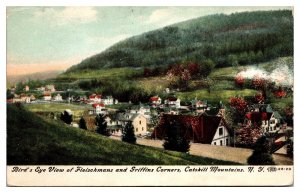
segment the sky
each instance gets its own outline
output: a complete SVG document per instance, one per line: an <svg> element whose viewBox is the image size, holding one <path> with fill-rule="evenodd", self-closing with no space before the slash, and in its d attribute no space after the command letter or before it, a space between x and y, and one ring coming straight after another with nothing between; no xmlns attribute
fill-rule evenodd
<svg viewBox="0 0 300 193"><path fill-rule="evenodd" d="M79 63L84 59L92 55L99 53L115 43L129 37L153 30L175 23L207 15L222 13L228 14L236 12L263 10L291 9L291 7L7 7L6 14L7 56L7 75L17 75L56 70L64 70L71 66Z"/></svg>

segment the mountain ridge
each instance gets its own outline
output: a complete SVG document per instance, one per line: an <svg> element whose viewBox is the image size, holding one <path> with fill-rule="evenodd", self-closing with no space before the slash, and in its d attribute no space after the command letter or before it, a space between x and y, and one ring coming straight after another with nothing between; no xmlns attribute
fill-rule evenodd
<svg viewBox="0 0 300 193"><path fill-rule="evenodd" d="M119 67L140 67L165 66L185 61L194 61L200 63L208 59L213 60L217 67L231 66L235 61L242 65L257 62L265 61L276 57L293 55L293 22L292 10L280 10L278 11L260 11L235 13L227 15L223 14L210 15L188 20L130 37L115 44L98 54L88 57L78 64L69 68L65 73L86 69L97 69Z"/></svg>

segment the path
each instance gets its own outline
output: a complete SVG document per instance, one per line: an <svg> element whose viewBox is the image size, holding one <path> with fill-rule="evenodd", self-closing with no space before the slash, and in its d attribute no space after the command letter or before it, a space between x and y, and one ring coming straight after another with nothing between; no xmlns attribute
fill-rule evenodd
<svg viewBox="0 0 300 193"><path fill-rule="evenodd" d="M247 158L252 154L252 150L250 149L242 148L238 148L223 146L215 146L207 144L191 143L190 152L191 155L193 155L212 158L222 160L231 161L243 164L247 164ZM163 140L156 140L137 138L137 143L141 145L150 146L159 148L163 148L162 143L163 145ZM273 154L273 157L276 164L281 165L291 165L293 164L293 160L283 155L277 154ZM112 139L115 139L120 140L120 137L111 136Z"/></svg>

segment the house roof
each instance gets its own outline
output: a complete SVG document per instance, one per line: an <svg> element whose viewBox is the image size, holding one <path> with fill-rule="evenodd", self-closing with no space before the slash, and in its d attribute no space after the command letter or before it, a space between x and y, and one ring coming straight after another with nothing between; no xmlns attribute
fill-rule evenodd
<svg viewBox="0 0 300 193"><path fill-rule="evenodd" d="M154 96L150 98L150 101L158 101L160 98L161 97L155 96Z"/></svg>
<svg viewBox="0 0 300 193"><path fill-rule="evenodd" d="M102 96L101 95L93 94L89 96L89 99L96 99L94 98L100 99Z"/></svg>
<svg viewBox="0 0 300 193"><path fill-rule="evenodd" d="M251 120L251 121L256 123L264 120L270 120L271 117L273 113L261 112L249 112L251 113L247 113L245 116L246 119Z"/></svg>
<svg viewBox="0 0 300 193"><path fill-rule="evenodd" d="M185 137L187 139L192 140L195 142L197 142L209 144L211 143L216 132L220 124L222 124L229 130L223 118L222 117L214 116L208 116L204 114L200 115L201 116L185 115L174 115L164 114L160 121L160 123L158 127L156 127L152 135L162 139L164 138L167 132L167 130L171 128L169 124L176 122L180 124L180 130L181 136Z"/></svg>
<svg viewBox="0 0 300 193"><path fill-rule="evenodd" d="M177 101L177 98L173 96L171 96L166 99L169 101Z"/></svg>
<svg viewBox="0 0 300 193"><path fill-rule="evenodd" d="M102 103L94 103L96 104L92 104L93 108L96 108L97 106L104 107L106 106Z"/></svg>
<svg viewBox="0 0 300 193"><path fill-rule="evenodd" d="M49 93L44 93L44 96L51 96L51 94Z"/></svg>

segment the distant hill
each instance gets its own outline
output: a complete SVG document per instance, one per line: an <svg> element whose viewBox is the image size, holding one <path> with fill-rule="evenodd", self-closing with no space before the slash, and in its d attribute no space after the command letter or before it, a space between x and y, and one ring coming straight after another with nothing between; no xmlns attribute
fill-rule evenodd
<svg viewBox="0 0 300 193"><path fill-rule="evenodd" d="M20 108L12 104L7 106L7 165L50 165L52 164L59 165L147 165L231 165L236 163L189 155L185 153L173 152L151 147L130 144L108 138L95 133L77 128L70 127L60 122L38 116L34 113L28 111L24 108Z"/></svg>
<svg viewBox="0 0 300 193"><path fill-rule="evenodd" d="M280 10L278 11L263 11L236 13L228 15L223 14L219 14L202 17L171 25L166 27L129 38L114 45L102 52L86 59L80 63L69 68L66 73L78 71L85 69L97 69L119 67L137 67L164 66L185 61L193 61L201 63L211 59L217 67L231 66L236 63L242 65L265 61L282 56L289 56L293 55L293 18L292 11L288 10Z"/></svg>
<svg viewBox="0 0 300 193"><path fill-rule="evenodd" d="M59 74L63 72L61 71L49 71L45 72L41 72L29 74L21 75L15 75L7 76L7 81L8 85L13 85L19 82L24 82L28 80L44 80L52 78L54 78Z"/></svg>

